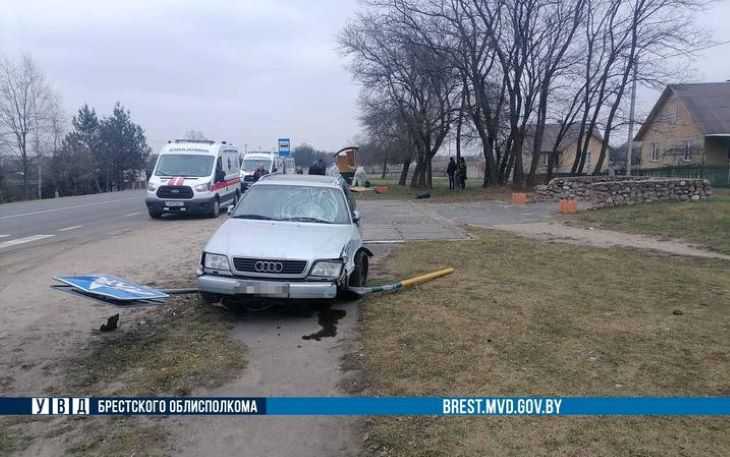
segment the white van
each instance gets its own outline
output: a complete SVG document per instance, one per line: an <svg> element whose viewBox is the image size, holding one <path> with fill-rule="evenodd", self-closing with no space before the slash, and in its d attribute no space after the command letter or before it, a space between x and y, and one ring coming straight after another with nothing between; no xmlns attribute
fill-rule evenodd
<svg viewBox="0 0 730 457"><path fill-rule="evenodd" d="M257 170L261 169L260 176L274 173L287 174L295 174L294 158L281 157L277 154L269 152L251 152L244 155L240 171L241 190L244 191L257 180L255 176Z"/></svg>
<svg viewBox="0 0 730 457"><path fill-rule="evenodd" d="M239 173L240 155L238 148L232 144L202 140L177 140L169 142L162 148L147 186L146 204L151 218L158 218L167 213L200 214L216 217L222 207L236 204L240 195L240 177Z"/></svg>

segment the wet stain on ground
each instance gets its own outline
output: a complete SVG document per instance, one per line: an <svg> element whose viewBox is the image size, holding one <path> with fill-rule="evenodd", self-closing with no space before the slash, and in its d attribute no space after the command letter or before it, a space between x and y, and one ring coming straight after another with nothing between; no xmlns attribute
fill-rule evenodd
<svg viewBox="0 0 730 457"><path fill-rule="evenodd" d="M307 340L314 340L319 341L323 338L334 337L337 333L337 322L345 316L346 312L345 310L333 309L329 307L321 307L318 312L318 322L321 327L320 330L312 334L303 336L302 339Z"/></svg>

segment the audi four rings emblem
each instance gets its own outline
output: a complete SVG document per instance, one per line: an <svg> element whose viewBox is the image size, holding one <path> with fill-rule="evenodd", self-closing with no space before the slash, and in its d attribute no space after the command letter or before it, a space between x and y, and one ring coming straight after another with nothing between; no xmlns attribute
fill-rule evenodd
<svg viewBox="0 0 730 457"><path fill-rule="evenodd" d="M266 261L256 261L254 265L254 269L258 272L275 273L281 273L284 267L282 262Z"/></svg>

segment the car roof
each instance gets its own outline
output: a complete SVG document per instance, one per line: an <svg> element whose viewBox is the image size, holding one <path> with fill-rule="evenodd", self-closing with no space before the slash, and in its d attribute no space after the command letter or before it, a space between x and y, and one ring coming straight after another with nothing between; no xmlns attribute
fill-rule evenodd
<svg viewBox="0 0 730 457"><path fill-rule="evenodd" d="M310 175L284 174L270 174L262 177L256 184L296 185L303 186L330 187L340 187L340 182L338 177L334 176Z"/></svg>

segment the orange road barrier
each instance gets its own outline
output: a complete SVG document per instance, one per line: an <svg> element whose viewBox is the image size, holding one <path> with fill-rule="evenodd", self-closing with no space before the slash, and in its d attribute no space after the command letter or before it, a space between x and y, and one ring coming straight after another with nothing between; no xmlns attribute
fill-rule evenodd
<svg viewBox="0 0 730 457"><path fill-rule="evenodd" d="M512 195L512 203L515 204L525 204L528 202L528 198L526 193L520 192L513 192Z"/></svg>
<svg viewBox="0 0 730 457"><path fill-rule="evenodd" d="M560 214L575 214L577 211L577 200L574 198L560 198Z"/></svg>

